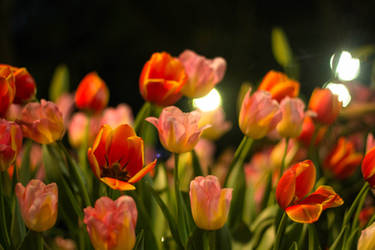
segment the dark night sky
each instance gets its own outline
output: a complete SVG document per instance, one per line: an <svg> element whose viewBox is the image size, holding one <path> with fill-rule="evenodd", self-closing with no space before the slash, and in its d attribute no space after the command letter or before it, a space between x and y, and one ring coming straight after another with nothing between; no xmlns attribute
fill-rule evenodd
<svg viewBox="0 0 375 250"><path fill-rule="evenodd" d="M71 90L73 91L82 77L87 73L94 70L106 81L110 89L112 106L124 101L133 106L136 113L143 101L138 91L138 78L142 68L153 52L166 51L175 56L188 48L208 57L221 56L227 60L228 64L227 72L223 82L217 86L223 92L224 105L230 119L235 120L234 108L236 95L240 85L243 81L257 82L270 69L282 70L271 54L270 33L273 26L281 26L287 35L294 54L300 67L300 78L302 94L309 95L314 86L321 85L330 76L329 59L334 51L344 48L351 48L374 43L374 17L375 1L302 1L291 3L280 1L276 4L266 1L216 1L214 3L199 1L89 1L14 0L0 0L0 62L27 67L38 83L38 98L47 97L48 87L54 68L61 63L65 63L69 68L71 75Z"/></svg>

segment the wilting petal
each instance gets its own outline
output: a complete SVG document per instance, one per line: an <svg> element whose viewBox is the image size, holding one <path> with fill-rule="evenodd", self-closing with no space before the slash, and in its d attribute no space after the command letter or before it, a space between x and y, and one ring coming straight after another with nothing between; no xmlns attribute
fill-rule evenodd
<svg viewBox="0 0 375 250"><path fill-rule="evenodd" d="M312 223L318 220L323 210L323 206L320 204L298 204L287 208L285 211L290 219L296 222L301 223Z"/></svg>

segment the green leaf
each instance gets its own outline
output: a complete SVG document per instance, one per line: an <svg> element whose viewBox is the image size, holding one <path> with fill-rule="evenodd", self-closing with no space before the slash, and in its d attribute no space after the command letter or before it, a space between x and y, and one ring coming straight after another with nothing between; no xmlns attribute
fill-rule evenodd
<svg viewBox="0 0 375 250"><path fill-rule="evenodd" d="M32 175L30 167L30 155L32 143L32 141L28 140L24 145L24 150L21 165L19 174L20 176L20 181L25 187L31 179L32 177Z"/></svg>
<svg viewBox="0 0 375 250"><path fill-rule="evenodd" d="M232 248L232 242L231 235L228 229L227 225L224 226L224 227L216 231L216 249L219 250L231 250Z"/></svg>
<svg viewBox="0 0 375 250"><path fill-rule="evenodd" d="M273 28L271 33L272 51L276 61L282 66L285 68L292 62L292 52L287 39L286 35L282 29L277 27L278 28Z"/></svg>
<svg viewBox="0 0 375 250"><path fill-rule="evenodd" d="M294 241L291 245L289 249L290 250L298 250L298 245L296 241Z"/></svg>
<svg viewBox="0 0 375 250"><path fill-rule="evenodd" d="M258 226L252 231L253 233L251 240L251 243L252 249L257 249L264 235L268 228L270 228L273 224L274 219L272 218L267 218L269 219L261 220L261 222L256 224Z"/></svg>
<svg viewBox="0 0 375 250"><path fill-rule="evenodd" d="M13 209L12 214L10 233L12 241L16 248L17 247L22 243L26 235L26 230L25 225L21 216L19 208L19 204L15 198L13 198L12 205Z"/></svg>
<svg viewBox="0 0 375 250"><path fill-rule="evenodd" d="M317 234L316 227L315 229L315 224L312 224L308 225L308 249L311 250L319 250L321 249L320 244L319 238Z"/></svg>
<svg viewBox="0 0 375 250"><path fill-rule="evenodd" d="M57 66L55 70L50 84L49 95L50 100L54 101L54 102L64 93L70 92L69 91L69 71L66 65L62 64L62 65Z"/></svg>
<svg viewBox="0 0 375 250"><path fill-rule="evenodd" d="M203 230L202 230L197 227L195 227L190 234L188 238L187 243L185 249L190 250L199 250L203 248L202 241L203 243L203 237L202 239L203 234Z"/></svg>
<svg viewBox="0 0 375 250"><path fill-rule="evenodd" d="M138 234L137 236L135 245L133 249L136 250L143 250L144 248L144 230L141 230Z"/></svg>
<svg viewBox="0 0 375 250"><path fill-rule="evenodd" d="M340 246L342 242L342 240L341 240L344 234L349 228L349 227L347 224L346 227L345 225L339 234L334 242L329 249L332 250L339 249Z"/></svg>
<svg viewBox="0 0 375 250"><path fill-rule="evenodd" d="M195 151L196 150L192 150L192 157L193 165L194 177L199 176L203 176L203 174L199 159Z"/></svg>
<svg viewBox="0 0 375 250"><path fill-rule="evenodd" d="M252 236L252 234L247 225L242 221L237 224L237 225L233 230L233 234L232 232L233 238L237 241L238 241L242 243L246 243L250 241Z"/></svg>

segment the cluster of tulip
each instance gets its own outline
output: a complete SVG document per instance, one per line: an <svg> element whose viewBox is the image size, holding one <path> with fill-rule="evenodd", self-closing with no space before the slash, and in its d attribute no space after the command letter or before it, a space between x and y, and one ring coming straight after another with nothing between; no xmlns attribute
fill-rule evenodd
<svg viewBox="0 0 375 250"><path fill-rule="evenodd" d="M222 249L353 249L356 245L360 249L375 249L375 202L370 190L375 187L375 141L370 133L373 121L369 107L361 109L360 98L354 109L343 109L338 97L328 89L316 88L311 95L306 111L304 102L299 96L300 83L280 72L269 71L254 92L249 86L243 86L240 98L238 125L244 136L236 150L223 150L218 158L214 159L214 142L231 129L233 123L226 121L223 109L219 107L212 111L194 110L186 113L174 106L181 97L198 98L206 95L223 79L226 69L226 61L222 58L208 59L187 49L177 59L165 52L153 54L143 67L139 81L139 89L145 103L134 119L131 109L126 103L114 108L108 108L109 91L104 81L94 72L87 74L81 81L74 95L66 91L66 70L58 70L51 87L51 101L36 100L36 83L26 69L3 64L0 68L0 217L0 249Z"/></svg>

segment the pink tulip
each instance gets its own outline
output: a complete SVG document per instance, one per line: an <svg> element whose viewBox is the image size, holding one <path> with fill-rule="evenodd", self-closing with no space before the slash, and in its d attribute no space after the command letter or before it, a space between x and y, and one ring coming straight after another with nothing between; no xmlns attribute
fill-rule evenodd
<svg viewBox="0 0 375 250"><path fill-rule="evenodd" d="M128 124L132 125L134 120L133 117L132 111L130 106L126 104L120 104L115 108L106 108L104 111L103 116L101 120L101 125L107 124L111 126L113 128L115 128L122 124Z"/></svg>
<svg viewBox="0 0 375 250"><path fill-rule="evenodd" d="M254 139L259 139L265 136L274 129L281 119L281 113L278 102L276 100L272 100L270 93L265 91L257 90L254 94L250 96L250 89L246 94L244 98L240 112L239 119L239 125L242 132L247 136Z"/></svg>
<svg viewBox="0 0 375 250"><path fill-rule="evenodd" d="M74 250L76 249L76 245L74 241L70 239L65 239L59 236L55 238L55 240L56 250Z"/></svg>
<svg viewBox="0 0 375 250"><path fill-rule="evenodd" d="M369 133L367 138L366 147L366 152L369 152L374 146L375 148L375 140L372 134L370 133Z"/></svg>
<svg viewBox="0 0 375 250"><path fill-rule="evenodd" d="M4 119L0 119L0 171L5 171L9 166L15 162L17 155L21 149L22 145L22 131L20 127L16 123L8 121Z"/></svg>
<svg viewBox="0 0 375 250"><path fill-rule="evenodd" d="M102 197L95 202L95 207L88 207L84 209L84 222L87 226L87 230L89 234L92 243L95 249L118 250L125 250L133 248L136 240L135 230L137 219L137 211L135 201L129 196L123 195L114 201L107 197Z"/></svg>
<svg viewBox="0 0 375 250"><path fill-rule="evenodd" d="M282 118L276 127L279 134L283 137L289 137L294 138L299 136L302 131L302 127L305 114L304 113L305 104L298 98L294 98L286 97L280 102L280 109L282 114Z"/></svg>
<svg viewBox="0 0 375 250"><path fill-rule="evenodd" d="M180 54L179 59L183 65L188 76L188 82L183 86L182 91L183 94L191 98L196 98L204 96L208 94L216 84L220 82L223 78L225 73L226 67L226 62L224 58L218 57L211 60L199 55L194 52L190 50L186 50Z"/></svg>
<svg viewBox="0 0 375 250"><path fill-rule="evenodd" d="M65 126L67 126L72 112L74 108L74 97L73 95L68 93L65 93L58 97L57 101L56 99L56 104L62 114Z"/></svg>
<svg viewBox="0 0 375 250"><path fill-rule="evenodd" d="M227 220L228 215L230 207L232 196L232 189L228 188L221 189L218 178L215 176L210 175L206 177L199 176L194 179L190 184L190 195L191 207L193 218L197 226L202 229L207 230L215 230L219 229L223 227Z"/></svg>
<svg viewBox="0 0 375 250"><path fill-rule="evenodd" d="M68 128L68 135L69 141L72 146L76 148L80 147L83 143L87 140L88 145L92 144L96 136L100 129L100 123L101 117L96 115L90 117L90 120L84 112L78 112L73 115ZM89 128L87 127L90 121Z"/></svg>
<svg viewBox="0 0 375 250"><path fill-rule="evenodd" d="M204 129L209 126L200 127L198 126L201 115L199 111L195 111L188 113L183 112L175 106L170 106L163 109L158 120L156 117L149 117L145 119L154 125L158 130L159 134L159 138L162 144L165 148L171 152L176 153L182 153L191 151L195 146L198 142L201 135Z"/></svg>
<svg viewBox="0 0 375 250"><path fill-rule="evenodd" d="M18 199L22 216L25 223L28 228L34 231L40 232L45 231L53 227L56 221L57 217L58 193L58 189L56 183L53 183L46 185L41 181L36 179L33 179L27 184L26 189L21 183L17 183L15 190L16 195Z"/></svg>
<svg viewBox="0 0 375 250"><path fill-rule="evenodd" d="M22 129L25 137L27 137L41 144L49 144L61 139L63 136L65 131L63 119L62 115L57 106L57 105L50 101L46 101L42 99L40 103L35 102L27 104L24 108L22 112L21 125L22 123Z"/></svg>

